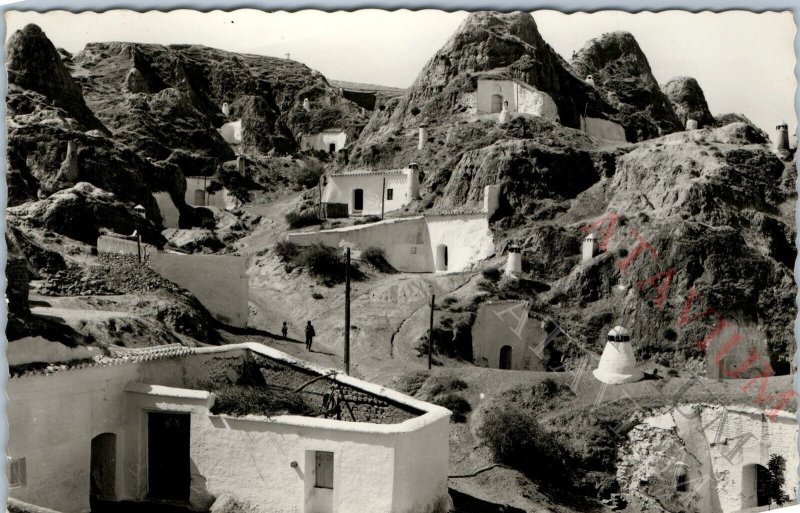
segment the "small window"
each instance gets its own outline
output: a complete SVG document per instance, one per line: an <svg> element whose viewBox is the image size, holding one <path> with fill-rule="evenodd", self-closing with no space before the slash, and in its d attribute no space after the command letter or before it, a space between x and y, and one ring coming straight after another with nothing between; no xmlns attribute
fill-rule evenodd
<svg viewBox="0 0 800 513"><path fill-rule="evenodd" d="M412 246L411 249L411 254L417 254L417 248L416 246Z"/></svg>
<svg viewBox="0 0 800 513"><path fill-rule="evenodd" d="M25 486L26 476L25 477L26 471L25 458L14 459L10 458L8 460L8 476L9 488L19 488Z"/></svg>
<svg viewBox="0 0 800 513"><path fill-rule="evenodd" d="M318 451L316 453L316 487L331 489L333 488L333 476L334 470L333 468L334 456L332 452Z"/></svg>
<svg viewBox="0 0 800 513"><path fill-rule="evenodd" d="M393 190L394 189L390 188L388 189L387 190L387 195L386 199L388 200L392 200L393 198Z"/></svg>

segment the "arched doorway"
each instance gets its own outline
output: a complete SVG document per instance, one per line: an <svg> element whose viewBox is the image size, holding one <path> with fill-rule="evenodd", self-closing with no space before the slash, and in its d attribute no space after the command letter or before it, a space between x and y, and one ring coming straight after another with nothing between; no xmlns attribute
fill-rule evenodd
<svg viewBox="0 0 800 513"><path fill-rule="evenodd" d="M353 189L353 211L363 211L363 189Z"/></svg>
<svg viewBox="0 0 800 513"><path fill-rule="evenodd" d="M91 442L90 469L90 504L95 511L97 501L116 501L115 489L116 485L116 433L103 433L93 438Z"/></svg>
<svg viewBox="0 0 800 513"><path fill-rule="evenodd" d="M204 206L205 204L205 191L202 189L196 189L194 192L194 205L197 206Z"/></svg>
<svg viewBox="0 0 800 513"><path fill-rule="evenodd" d="M435 266L437 271L447 271L448 267L448 250L447 246L443 244L439 244L436 249L436 253Z"/></svg>
<svg viewBox="0 0 800 513"><path fill-rule="evenodd" d="M501 347L499 357L499 369L512 369L512 347L507 345Z"/></svg>
<svg viewBox="0 0 800 513"><path fill-rule="evenodd" d="M769 504L769 497L767 489L769 480L769 476L767 468L759 464L749 464L742 467L742 490L741 494L742 500L741 509L765 506Z"/></svg>
<svg viewBox="0 0 800 513"><path fill-rule="evenodd" d="M500 113L502 109L503 101L503 96L500 94L494 94L491 98L491 113Z"/></svg>

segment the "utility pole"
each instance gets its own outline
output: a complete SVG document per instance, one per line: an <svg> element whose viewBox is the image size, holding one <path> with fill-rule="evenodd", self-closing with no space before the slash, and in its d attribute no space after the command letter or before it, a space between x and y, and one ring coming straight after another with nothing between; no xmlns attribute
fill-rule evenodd
<svg viewBox="0 0 800 513"><path fill-rule="evenodd" d="M434 317L435 299L435 295L432 295L431 299L430 310L430 322L429 326L428 349L428 369L430 370L432 367L432 359L433 337L433 325Z"/></svg>
<svg viewBox="0 0 800 513"><path fill-rule="evenodd" d="M141 234L140 235L137 231L137 252L138 262L141 266L142 260L141 239Z"/></svg>
<svg viewBox="0 0 800 513"><path fill-rule="evenodd" d="M322 198L323 178L324 174L319 177L318 190L319 188L318 194L319 192L319 217L320 219L324 219L323 215Z"/></svg>
<svg viewBox="0 0 800 513"><path fill-rule="evenodd" d="M345 333L344 360L345 372L348 376L350 373L350 270L351 248L347 246L346 250L345 301Z"/></svg>

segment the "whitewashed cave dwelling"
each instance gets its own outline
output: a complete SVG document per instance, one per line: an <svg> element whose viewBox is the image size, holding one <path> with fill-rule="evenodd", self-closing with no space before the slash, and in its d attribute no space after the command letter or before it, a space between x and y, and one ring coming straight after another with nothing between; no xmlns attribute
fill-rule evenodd
<svg viewBox="0 0 800 513"><path fill-rule="evenodd" d="M326 217L377 216L400 209L412 201L419 198L419 166L413 163L404 169L398 169L378 171L358 170L327 174L324 178L323 211Z"/></svg>

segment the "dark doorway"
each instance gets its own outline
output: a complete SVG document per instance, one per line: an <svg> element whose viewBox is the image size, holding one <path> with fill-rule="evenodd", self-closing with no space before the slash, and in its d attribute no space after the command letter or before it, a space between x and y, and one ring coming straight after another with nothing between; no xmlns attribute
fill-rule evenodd
<svg viewBox="0 0 800 513"><path fill-rule="evenodd" d="M770 479L769 473L767 468L761 465L755 465L756 469L756 506L759 507L768 505L770 503L769 498L769 490L768 490Z"/></svg>
<svg viewBox="0 0 800 513"><path fill-rule="evenodd" d="M499 362L499 369L512 369L512 350L511 346L506 345L500 349Z"/></svg>
<svg viewBox="0 0 800 513"><path fill-rule="evenodd" d="M189 452L190 434L190 416L186 414L152 412L148 414L148 495L152 498L179 501L185 501L189 499L190 474L190 456Z"/></svg>
<svg viewBox="0 0 800 513"><path fill-rule="evenodd" d="M90 469L90 505L94 511L94 505L99 501L116 501L115 489L116 479L116 435L113 433L103 433L93 438L91 442Z"/></svg>
<svg viewBox="0 0 800 513"><path fill-rule="evenodd" d="M330 154L334 154L336 151L336 147L335 143L331 143L330 145L329 143L329 152Z"/></svg>
<svg viewBox="0 0 800 513"><path fill-rule="evenodd" d="M204 206L205 204L205 191L201 189L198 189L194 191L194 205L197 206Z"/></svg>
<svg viewBox="0 0 800 513"><path fill-rule="evenodd" d="M363 210L363 189L355 189L353 192L353 211L359 211Z"/></svg>

